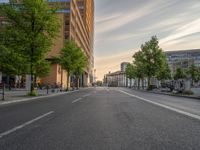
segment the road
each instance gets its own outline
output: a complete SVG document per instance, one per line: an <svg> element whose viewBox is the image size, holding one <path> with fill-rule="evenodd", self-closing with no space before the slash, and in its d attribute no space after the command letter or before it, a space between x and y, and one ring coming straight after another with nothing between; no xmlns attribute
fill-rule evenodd
<svg viewBox="0 0 200 150"><path fill-rule="evenodd" d="M163 95L139 92L121 88L91 88L76 92L59 96L14 104L10 104L5 106L0 106L0 150L200 150L200 101L193 99L181 98Z"/></svg>

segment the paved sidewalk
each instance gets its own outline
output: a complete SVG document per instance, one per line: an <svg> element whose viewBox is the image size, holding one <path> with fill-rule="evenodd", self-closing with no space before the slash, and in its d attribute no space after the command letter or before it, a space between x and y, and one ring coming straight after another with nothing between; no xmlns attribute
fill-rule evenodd
<svg viewBox="0 0 200 150"><path fill-rule="evenodd" d="M151 91L143 90L144 89L139 89L139 90L134 88L133 90L137 91L146 92L157 94L161 94L166 95L180 97L190 98L199 99L200 101L200 96L196 95L186 95L178 93L167 92L159 90L159 89Z"/></svg>
<svg viewBox="0 0 200 150"><path fill-rule="evenodd" d="M2 95L0 94L0 105L2 105L14 103L26 101L31 100L35 100L37 99L50 97L55 96L71 93L76 92L85 88L80 88L79 90L59 92L61 91L59 89L55 89L53 93L52 89L49 89L48 93L47 95L47 90L37 90L38 92L38 96L34 97L27 96L28 91L24 90L19 90L5 91L5 99L6 100L2 101ZM1 94L2 91L0 91Z"/></svg>

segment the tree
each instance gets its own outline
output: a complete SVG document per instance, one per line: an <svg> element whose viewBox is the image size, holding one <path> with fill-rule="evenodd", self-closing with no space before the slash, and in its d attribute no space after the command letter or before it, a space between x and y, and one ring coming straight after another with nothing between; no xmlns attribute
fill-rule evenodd
<svg viewBox="0 0 200 150"><path fill-rule="evenodd" d="M153 77L155 77L163 66L163 59L164 59L163 55L164 55L162 50L159 46L158 44L159 44L158 40L156 36L153 36L150 41L146 42L146 43L141 45L141 53L142 59L139 61L141 61L144 68L144 74L147 76L148 80L148 88L150 88L150 79Z"/></svg>
<svg viewBox="0 0 200 150"><path fill-rule="evenodd" d="M142 78L142 82L144 85L143 80L145 76L145 73L144 68L145 70L143 63L143 55L141 51L136 52L133 56L133 60L134 58L133 63L135 67L135 72L136 74L135 75L138 80L138 90L140 87L140 82Z"/></svg>
<svg viewBox="0 0 200 150"><path fill-rule="evenodd" d="M171 71L167 62L166 57L164 54L163 57L162 61L164 61L160 64L162 65L156 76L158 80L162 80L160 81L164 80L168 80L172 78L171 73Z"/></svg>
<svg viewBox="0 0 200 150"><path fill-rule="evenodd" d="M79 47L77 50L76 61L74 71L74 73L76 77L76 86L78 90L79 87L79 83L80 77L84 71L85 67L86 68L88 61L88 59L84 53Z"/></svg>
<svg viewBox="0 0 200 150"><path fill-rule="evenodd" d="M175 75L174 73L174 78L175 80L182 79L186 78L186 75L182 68L178 67L176 70Z"/></svg>
<svg viewBox="0 0 200 150"><path fill-rule="evenodd" d="M25 75L28 71L28 66L25 60L26 59L22 59L24 58L18 54L13 50L11 49L7 49L5 46L1 45L0 46L0 69L9 76L16 75Z"/></svg>
<svg viewBox="0 0 200 150"><path fill-rule="evenodd" d="M187 72L190 76L193 82L192 81L192 85L194 81L195 82L198 82L200 79L200 72L198 68L199 67L196 67L193 63L189 68L189 70Z"/></svg>
<svg viewBox="0 0 200 150"><path fill-rule="evenodd" d="M40 60L36 63L35 63L33 67L35 71L34 74L35 78L38 77L43 77L47 76L50 72L50 62L45 59L42 59Z"/></svg>
<svg viewBox="0 0 200 150"><path fill-rule="evenodd" d="M17 51L17 53L24 58L29 66L29 72L31 76L31 93L33 93L34 87L33 89L34 81L34 74L38 75L35 67L39 62L45 58L47 53L51 50L51 45L52 47L53 40L56 36L59 29L60 24L56 14L55 10L49 8L47 1L41 0L20 0L20 4L14 5L1 5L0 10L2 15L7 18L7 25L5 30L8 34L8 40L11 44L13 49ZM44 68L48 67L44 66Z"/></svg>
<svg viewBox="0 0 200 150"><path fill-rule="evenodd" d="M80 48L77 45L74 41L66 41L64 48L62 49L61 50L59 58L59 63L61 64L62 68L66 70L68 75L67 86L67 90L69 90L69 79L70 75L74 72L76 76L77 82L79 79L79 78L87 64L87 58Z"/></svg>
<svg viewBox="0 0 200 150"><path fill-rule="evenodd" d="M132 64L128 64L126 68L125 73L127 78L130 79L130 89L132 85L132 78L133 80L136 76L136 70L134 65Z"/></svg>

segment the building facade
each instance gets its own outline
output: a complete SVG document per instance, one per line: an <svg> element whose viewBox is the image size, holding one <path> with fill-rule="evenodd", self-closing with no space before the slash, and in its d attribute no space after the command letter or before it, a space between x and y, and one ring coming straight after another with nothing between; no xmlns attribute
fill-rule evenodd
<svg viewBox="0 0 200 150"><path fill-rule="evenodd" d="M121 71L117 71L115 72L106 74L104 78L104 84L105 84L110 87L126 87L127 83L127 79L125 74L126 73Z"/></svg>
<svg viewBox="0 0 200 150"><path fill-rule="evenodd" d="M124 62L122 63L121 64L121 71L125 72L128 64L131 64L128 62Z"/></svg>
<svg viewBox="0 0 200 150"><path fill-rule="evenodd" d="M167 51L165 52L166 56L170 69L171 69L173 75L175 73L177 68L179 67L185 70L186 70L193 64L194 64L198 67L200 68L200 49L194 49L190 50L185 50L171 51Z"/></svg>
<svg viewBox="0 0 200 150"><path fill-rule="evenodd" d="M129 63L125 62L121 63L121 69L122 70L118 71L112 73L110 72L104 76L104 84L108 86L115 87L124 87L128 86L129 82L130 82L126 76L125 72L126 68Z"/></svg>
<svg viewBox="0 0 200 150"><path fill-rule="evenodd" d="M64 87L68 86L67 85L67 72L61 68L61 66L52 59L56 56L59 55L60 51L64 46L65 41L68 40L73 40L80 47L87 57L89 61L87 66L84 70L84 72L81 78L80 79L80 85L82 86L86 86L90 85L93 81L93 72L94 64L93 49L94 27L94 0L48 0L49 7L53 8L57 7L57 15L61 22L61 27L58 36L55 40L51 50L48 54L46 58L51 62L51 66L50 75L41 79L40 82L46 84L57 84L61 85ZM0 18L0 25L4 24L3 19L5 18Z"/></svg>
<svg viewBox="0 0 200 150"><path fill-rule="evenodd" d="M51 52L48 55L48 59L50 60L57 55L59 55L60 49L64 47L64 44L66 40L73 40L82 50L88 58L89 61L80 80L80 85L82 86L86 86L90 85L93 81L93 70L94 64L93 49L93 45L94 23L94 1L92 0L48 0L50 8L51 7L58 7L57 13L59 18L60 18L62 26L60 30L59 36L56 40ZM52 62L51 71L51 72L49 76L42 79L43 84L44 83L54 83L61 84L65 86L66 86L67 80L67 72L64 71L59 64L53 63Z"/></svg>

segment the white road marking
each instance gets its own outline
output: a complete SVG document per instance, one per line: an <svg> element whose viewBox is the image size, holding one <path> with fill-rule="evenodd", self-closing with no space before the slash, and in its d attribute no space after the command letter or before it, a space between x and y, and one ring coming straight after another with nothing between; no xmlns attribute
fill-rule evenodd
<svg viewBox="0 0 200 150"><path fill-rule="evenodd" d="M137 98L143 101L156 105L172 111L176 112L180 114L194 118L200 120L200 116L198 115L197 115L187 112L174 108L163 104L152 101L138 96L131 94L121 90L118 90L122 93L128 95L132 97Z"/></svg>
<svg viewBox="0 0 200 150"><path fill-rule="evenodd" d="M71 102L74 103L75 103L83 99L81 98L79 98Z"/></svg>
<svg viewBox="0 0 200 150"><path fill-rule="evenodd" d="M90 96L92 94L87 94L81 97L84 97L82 98Z"/></svg>
<svg viewBox="0 0 200 150"><path fill-rule="evenodd" d="M53 111L51 111L34 119L24 123L9 130L0 134L0 138L1 138L12 133L25 127L26 126L27 126L45 117L55 112Z"/></svg>

